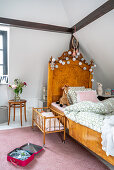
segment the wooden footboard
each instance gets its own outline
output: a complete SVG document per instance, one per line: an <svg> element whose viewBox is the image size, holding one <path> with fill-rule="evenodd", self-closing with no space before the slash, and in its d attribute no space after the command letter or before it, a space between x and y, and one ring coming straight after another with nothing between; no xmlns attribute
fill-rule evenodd
<svg viewBox="0 0 114 170"><path fill-rule="evenodd" d="M89 128L79 124L69 119L69 135L82 144L98 155L108 162L112 164L113 166L114 164L114 157L110 156L107 156L105 152L102 149L102 147L101 140L102 142L101 135L100 133L93 130Z"/></svg>

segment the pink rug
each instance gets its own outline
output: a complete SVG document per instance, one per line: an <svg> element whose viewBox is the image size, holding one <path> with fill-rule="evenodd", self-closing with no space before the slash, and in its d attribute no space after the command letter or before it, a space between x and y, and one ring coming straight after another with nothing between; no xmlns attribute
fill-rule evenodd
<svg viewBox="0 0 114 170"><path fill-rule="evenodd" d="M0 170L16 170L20 169L27 170L108 170L108 168L95 157L84 148L73 140L73 139L68 136L67 135L66 144L62 143L60 135L58 133L54 134L50 134L46 135L46 146L45 150L38 154L32 162L25 167L17 167L13 166L10 162L7 162L7 153L14 149L15 148L29 142L32 143L39 145L42 145L43 139L43 134L36 127L34 132L31 127L25 127L27 128L23 128L8 130L1 130L0 133Z"/></svg>

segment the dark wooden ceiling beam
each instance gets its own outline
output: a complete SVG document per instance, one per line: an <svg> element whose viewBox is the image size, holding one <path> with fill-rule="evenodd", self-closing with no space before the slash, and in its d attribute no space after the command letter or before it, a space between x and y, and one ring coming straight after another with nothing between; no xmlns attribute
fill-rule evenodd
<svg viewBox="0 0 114 170"><path fill-rule="evenodd" d="M20 20L13 19L0 17L0 24L5 25L9 25L11 26L24 28L40 30L47 31L63 33L67 33L71 34L75 32L75 28L76 26L76 31L80 30L81 29L94 21L100 17L107 13L113 9L114 9L114 0L108 0L107 2L102 5L94 11L80 21L72 27L71 28L59 26L47 24L32 22Z"/></svg>
<svg viewBox="0 0 114 170"><path fill-rule="evenodd" d="M72 27L73 31L74 34L75 32L80 30L81 29L94 21L110 11L114 9L114 0L108 0L107 2L102 5L94 11L80 21Z"/></svg>
<svg viewBox="0 0 114 170"><path fill-rule="evenodd" d="M47 31L55 32L64 33L70 33L71 35L72 31L72 28L65 27L52 25L40 23L25 21L13 19L5 18L0 17L0 24L4 25L4 24L16 27L18 27L32 29Z"/></svg>

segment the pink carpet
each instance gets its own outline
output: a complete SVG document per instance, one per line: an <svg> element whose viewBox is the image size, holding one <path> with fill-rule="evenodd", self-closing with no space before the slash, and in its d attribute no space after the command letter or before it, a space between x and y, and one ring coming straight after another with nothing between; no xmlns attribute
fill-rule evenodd
<svg viewBox="0 0 114 170"><path fill-rule="evenodd" d="M43 135L36 127L34 132L31 127L25 127L27 128L23 128L8 130L1 130L0 133L0 170L16 170L20 169L27 170L108 170L108 168L95 157L84 148L73 140L73 139L68 136L67 135L66 144L62 143L60 135L58 133L54 134L50 134L46 135L46 146L45 150L39 153L32 162L25 167L17 167L13 166L10 162L7 162L7 153L14 149L15 148L20 146L28 142L40 145L42 145L43 137Z"/></svg>

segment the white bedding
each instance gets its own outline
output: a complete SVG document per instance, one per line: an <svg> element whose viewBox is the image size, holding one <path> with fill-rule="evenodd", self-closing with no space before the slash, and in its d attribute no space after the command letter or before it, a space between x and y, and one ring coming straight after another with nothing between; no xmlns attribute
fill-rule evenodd
<svg viewBox="0 0 114 170"><path fill-rule="evenodd" d="M111 118L109 117L113 114L110 114L106 116L107 115L102 115L91 112L79 112L74 118L72 115L72 119L70 116L69 118L76 122L77 123L78 123L87 127L100 133L102 132L103 122L106 117Z"/></svg>
<svg viewBox="0 0 114 170"><path fill-rule="evenodd" d="M64 127L60 122L60 130L59 127L59 120L56 118L53 118L49 119L45 119L45 130L48 131L62 130L64 129ZM42 115L46 117L55 117L55 115L51 112L43 112ZM42 119L40 119L40 124L42 128L42 125L44 130L44 121L43 123ZM55 120L55 125L56 125L54 129L54 122ZM39 117L37 121L39 122Z"/></svg>
<svg viewBox="0 0 114 170"><path fill-rule="evenodd" d="M97 131L97 132L101 133L102 131L103 122L106 117L110 118L110 116L114 114L114 113L111 113L107 115L97 114L93 112L80 112L77 114L72 114L73 112L65 116L68 118L74 121L75 121L75 122L90 128L93 130ZM64 109L68 107L65 105L62 107L61 108L58 103L57 105L54 101L51 105L55 107L61 111L63 112L66 110Z"/></svg>
<svg viewBox="0 0 114 170"><path fill-rule="evenodd" d="M54 102L50 104L52 105L50 106L53 106L60 110L60 111L64 112L64 111L67 106L65 105L62 107L61 108L59 104L56 104L56 102Z"/></svg>
<svg viewBox="0 0 114 170"><path fill-rule="evenodd" d="M102 142L102 149L106 152L107 156L112 155L110 156L114 156L114 116L109 117L111 118L106 118L104 121L104 123L102 129L102 136L101 134Z"/></svg>
<svg viewBox="0 0 114 170"><path fill-rule="evenodd" d="M110 102L110 99L106 101L104 101L105 106L107 106L108 106L107 109L105 111L108 113L106 114L100 114L92 112L79 112L75 114L76 111L71 109L71 112L68 112L68 114L66 114L66 118L67 117L75 122L90 128L91 129L96 131L100 133L101 133L102 143L102 149L106 152L107 156L112 155L110 156L114 156L114 112L109 113L107 110L108 108L110 112L111 111L111 107L113 111L114 108L113 101L112 99L112 104L111 106L111 102L109 106L108 105L108 102ZM62 108L58 105L55 103L53 104L51 104L60 110L64 112L65 112L66 109L69 110L69 107ZM72 108L73 104L71 107ZM102 113L102 109L101 112Z"/></svg>

